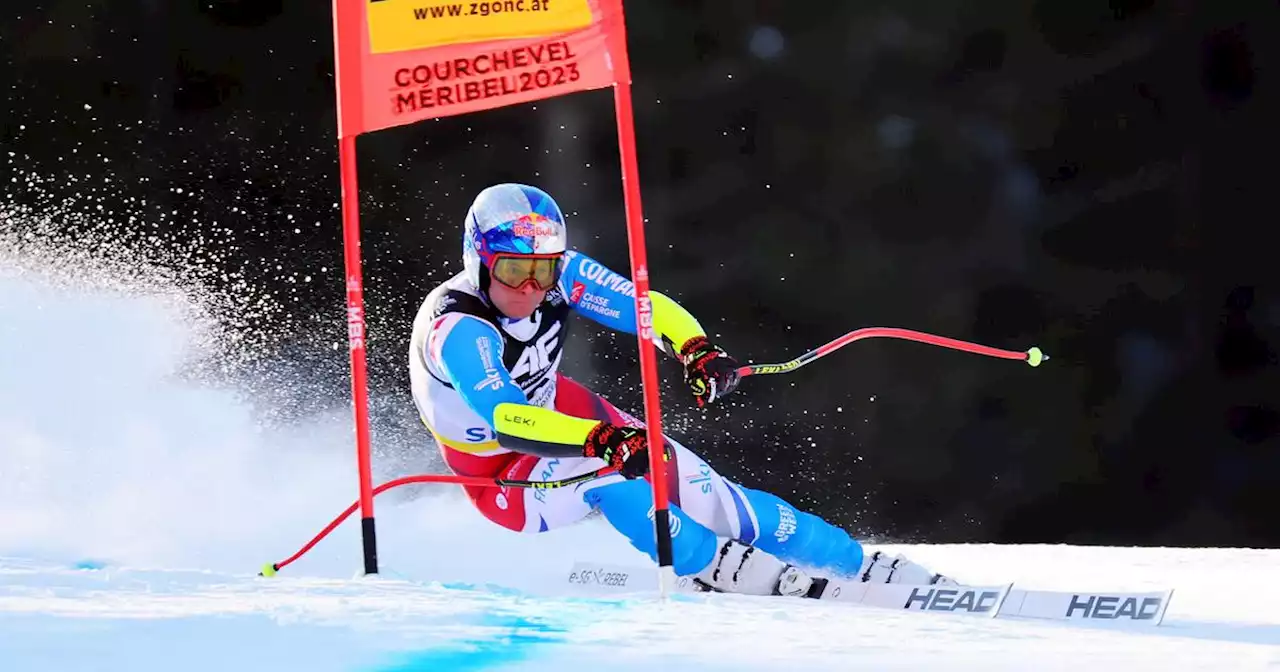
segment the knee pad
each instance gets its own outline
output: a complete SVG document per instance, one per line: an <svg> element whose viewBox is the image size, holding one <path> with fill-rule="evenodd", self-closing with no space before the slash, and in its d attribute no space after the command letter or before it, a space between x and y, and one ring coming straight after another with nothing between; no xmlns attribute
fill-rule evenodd
<svg viewBox="0 0 1280 672"><path fill-rule="evenodd" d="M626 537L634 547L657 561L652 489L647 481L636 479L617 482L590 489L583 496L586 502L599 510L612 526ZM676 506L669 505L673 568L677 575L685 576L695 574L710 563L716 551L716 537L712 531L694 520Z"/></svg>
<svg viewBox="0 0 1280 672"><path fill-rule="evenodd" d="M743 526L742 542L751 544L791 563L818 569L826 569L848 576L856 575L863 562L862 546L845 531L812 514L800 510L773 494L729 483L730 490L735 490L734 505L740 507L739 516L751 524Z"/></svg>

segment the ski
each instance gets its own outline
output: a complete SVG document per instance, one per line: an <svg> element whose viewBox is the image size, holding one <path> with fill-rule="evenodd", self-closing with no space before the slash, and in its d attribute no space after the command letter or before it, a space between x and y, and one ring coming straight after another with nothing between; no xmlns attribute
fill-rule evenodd
<svg viewBox="0 0 1280 672"><path fill-rule="evenodd" d="M1086 591L1052 591L1018 588L1013 583L987 586L958 586L875 584L817 577L809 593L809 598L880 608L967 616L1156 627L1162 624L1172 598L1172 590L1148 592ZM658 575L655 569L576 561L566 576L566 584L576 591L591 594L641 593L658 590ZM689 577L678 577L674 589L681 593L699 593L702 589Z"/></svg>
<svg viewBox="0 0 1280 672"><path fill-rule="evenodd" d="M846 602L882 608L973 616L996 617L1011 590L1012 584L993 586L918 586L898 584L876 584L857 582L846 582L828 579L816 579L824 584L815 598L829 601Z"/></svg>
<svg viewBox="0 0 1280 672"><path fill-rule="evenodd" d="M1173 594L1173 589L1154 592L1071 592L1015 589L1010 591L999 615L1035 619L1103 623L1122 623L1157 626L1162 624Z"/></svg>

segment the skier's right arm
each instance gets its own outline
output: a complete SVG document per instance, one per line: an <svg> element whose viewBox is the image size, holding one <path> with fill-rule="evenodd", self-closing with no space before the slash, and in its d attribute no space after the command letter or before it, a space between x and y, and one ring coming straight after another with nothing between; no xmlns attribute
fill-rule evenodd
<svg viewBox="0 0 1280 672"><path fill-rule="evenodd" d="M426 341L427 359L435 365L471 409L493 427L495 408L502 403L528 404L527 398L503 364L502 354L503 338L492 324L471 315L453 313L441 318L434 326Z"/></svg>

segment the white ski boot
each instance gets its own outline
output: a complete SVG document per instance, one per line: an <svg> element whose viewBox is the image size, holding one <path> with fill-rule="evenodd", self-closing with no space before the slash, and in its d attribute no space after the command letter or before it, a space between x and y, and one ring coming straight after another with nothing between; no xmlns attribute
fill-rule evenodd
<svg viewBox="0 0 1280 672"><path fill-rule="evenodd" d="M960 585L957 581L943 575L934 573L900 555L891 557L879 550L866 556L856 578L862 582L885 583L892 583L910 585L932 585L955 586Z"/></svg>
<svg viewBox="0 0 1280 672"><path fill-rule="evenodd" d="M815 586L814 580L801 570L762 550L725 537L720 537L717 555L708 566L694 576L694 584L704 591L709 591L757 595L774 595L806 597Z"/></svg>

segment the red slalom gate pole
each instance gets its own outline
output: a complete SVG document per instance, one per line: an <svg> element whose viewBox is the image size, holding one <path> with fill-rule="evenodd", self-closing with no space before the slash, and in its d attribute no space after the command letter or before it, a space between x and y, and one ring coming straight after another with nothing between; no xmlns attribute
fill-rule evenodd
<svg viewBox="0 0 1280 672"><path fill-rule="evenodd" d="M650 474L654 503L654 520L660 591L665 596L674 586L674 575L668 504L669 496L664 453L656 356L652 326L652 305L649 295L649 280L631 91L631 78L624 31L620 25L618 30L612 30L611 49L616 71L614 93L630 259L636 300L637 330L649 456ZM624 17L620 11L615 20L622 22Z"/></svg>
<svg viewBox="0 0 1280 672"><path fill-rule="evenodd" d="M346 278L347 321L359 475L359 501L361 513L364 573L378 574L376 527L374 518L367 380L366 325L363 294L359 230L359 203L357 187L356 152L356 136L350 135L340 139L340 161L342 180L342 205L344 217L344 251Z"/></svg>
<svg viewBox="0 0 1280 672"><path fill-rule="evenodd" d="M618 97L618 112L633 272L638 287L637 316L644 326L640 331L642 372L647 393L646 412L651 430L650 444L658 458L653 460L660 525L659 547L665 566L670 564L670 542L666 537L666 488L656 391L656 366L650 340L652 333L638 189L622 0L575 0L560 12L549 12L539 20L481 27L427 23L411 26L401 24L405 8L396 3L379 3L368 0L332 0L338 133L341 169L347 296L347 313L360 478L360 508L363 513L365 573L378 572L373 511L365 361L366 328L359 249L359 202L356 184L356 138L361 134L456 114L464 114L613 85ZM506 91L477 99L459 100L447 108L420 106L413 92L421 87L400 84L402 73L426 63L502 57L511 60L517 48L554 49L557 44L566 58L573 58L574 82L534 91ZM538 62L511 65L510 77L539 75ZM514 47L510 40L537 40L530 47Z"/></svg>
<svg viewBox="0 0 1280 672"><path fill-rule="evenodd" d="M367 332L361 263L359 194L357 176L357 138L363 126L363 74L360 59L361 32L364 28L363 8L359 3L346 0L332 0L335 60L335 91L337 102L346 295L346 307L359 480L359 503L362 516L363 561L365 574L378 574L378 565L371 468L370 431L368 413L366 338Z"/></svg>

